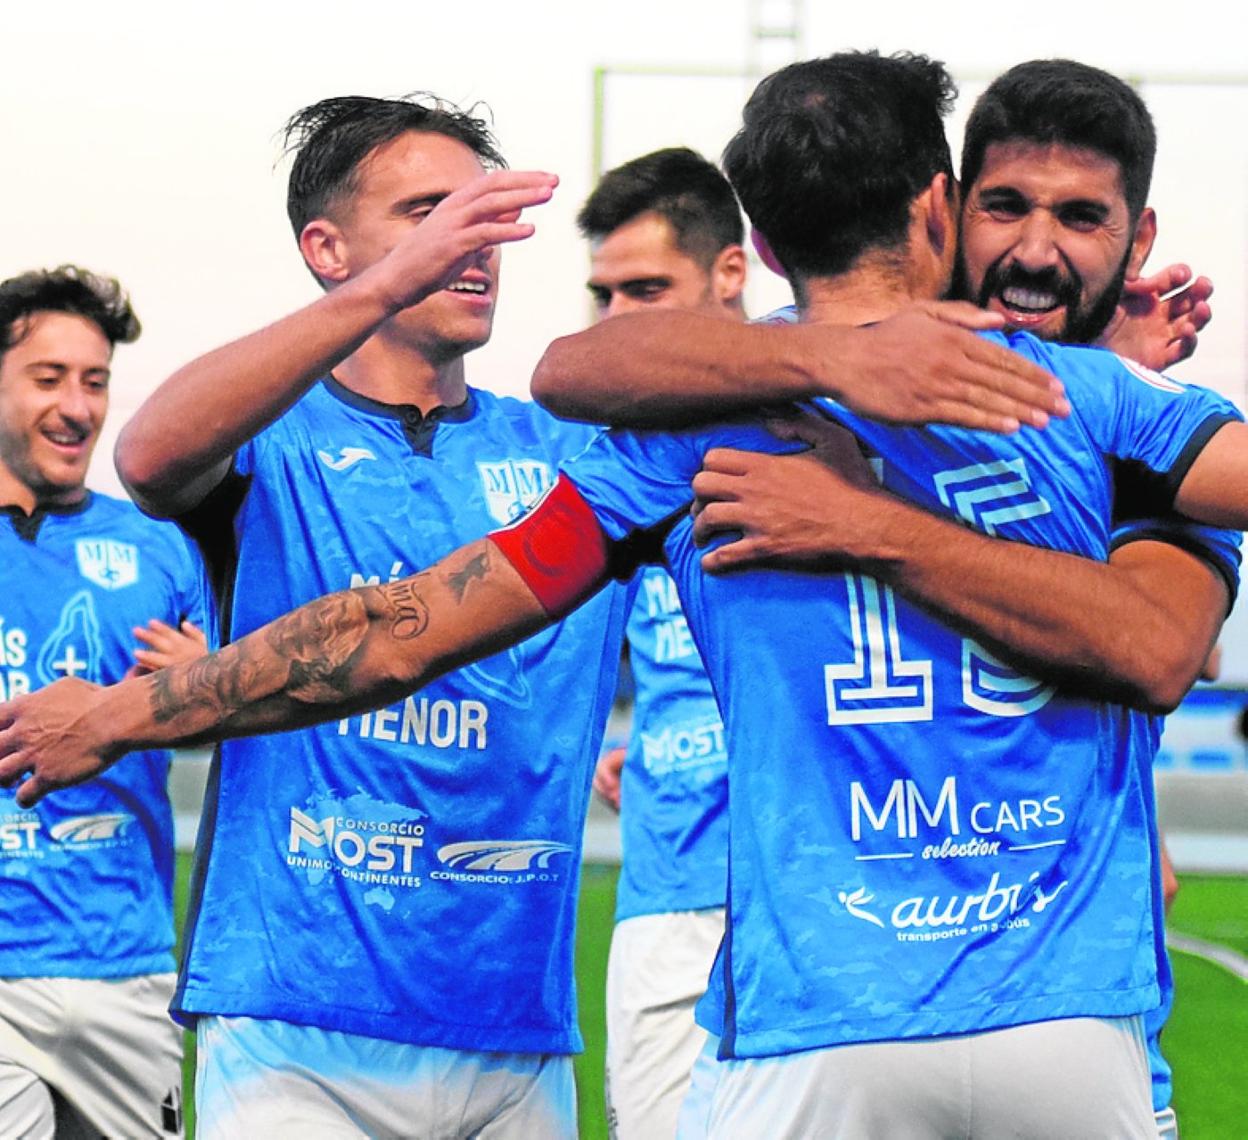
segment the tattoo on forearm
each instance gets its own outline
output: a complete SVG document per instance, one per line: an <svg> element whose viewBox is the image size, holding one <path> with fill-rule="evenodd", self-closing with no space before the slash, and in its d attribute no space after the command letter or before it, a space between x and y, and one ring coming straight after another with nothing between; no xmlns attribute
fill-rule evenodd
<svg viewBox="0 0 1248 1140"><path fill-rule="evenodd" d="M154 674L149 691L150 711L156 724L168 726L178 738L207 738L264 728L295 727L366 704L391 692L397 683L394 662L410 670L413 683L422 675L414 646L401 649L394 641L410 642L427 633L432 616L427 596L441 600L440 589L445 589L457 603L463 603L472 582L485 581L491 572L490 548L485 540L436 570L408 580L332 594L310 602L213 655ZM374 668L361 668L367 651Z"/></svg>
<svg viewBox="0 0 1248 1140"><path fill-rule="evenodd" d="M297 609L271 625L265 639L277 659L289 661L289 674L284 689L287 697L312 703L326 702L345 693L351 668L361 647L368 626L366 605L360 593L344 592L327 596Z"/></svg>
<svg viewBox="0 0 1248 1140"><path fill-rule="evenodd" d="M489 558L488 547L470 556L460 568L447 571L445 578L448 588L454 592L457 601L463 601L469 582L473 580L484 580L489 569Z"/></svg>
<svg viewBox="0 0 1248 1140"><path fill-rule="evenodd" d="M201 714L206 711L213 725L227 724L247 707L273 697L306 704L328 704L348 694L352 669L360 656L368 629L368 610L362 592L348 591L318 599L280 618L265 629L195 662L154 673L150 694L151 712L157 724L169 723L185 713L192 731L204 731Z"/></svg>
<svg viewBox="0 0 1248 1140"><path fill-rule="evenodd" d="M419 637L429 625L429 613L428 608L416 590L414 581L404 580L380 588L387 603L391 618L390 631L392 636L399 640L409 640Z"/></svg>

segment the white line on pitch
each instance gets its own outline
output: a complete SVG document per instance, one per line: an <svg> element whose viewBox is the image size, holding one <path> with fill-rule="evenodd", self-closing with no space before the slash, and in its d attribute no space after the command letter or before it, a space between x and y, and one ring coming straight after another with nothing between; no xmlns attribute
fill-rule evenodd
<svg viewBox="0 0 1248 1140"><path fill-rule="evenodd" d="M1225 946L1173 932L1168 932L1166 939L1168 947L1203 958L1222 967L1242 980L1248 982L1248 958Z"/></svg>

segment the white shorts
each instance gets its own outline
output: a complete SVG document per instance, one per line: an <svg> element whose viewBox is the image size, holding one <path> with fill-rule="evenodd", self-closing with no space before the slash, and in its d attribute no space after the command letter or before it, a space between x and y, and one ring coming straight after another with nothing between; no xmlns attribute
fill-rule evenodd
<svg viewBox="0 0 1248 1140"><path fill-rule="evenodd" d="M1139 1017L1112 1019L1062 1019L963 1036L842 1046L760 1059L715 1060L717 1042L711 1039L696 1064L691 1091L680 1117L680 1140L766 1136L771 1140L860 1140L884 1136L891 1140L1000 1140L1147 1140L1156 1137L1147 1056Z"/></svg>
<svg viewBox="0 0 1248 1140"><path fill-rule="evenodd" d="M181 1072L182 1033L167 1013L175 982L174 973L115 979L41 978L0 979L0 1136L38 1140L84 1136L126 1138L182 1136Z"/></svg>
<svg viewBox="0 0 1248 1140"><path fill-rule="evenodd" d="M606 1102L611 1134L619 1140L671 1140L675 1135L679 1109L689 1085L690 1072L707 1036L694 1021L693 1008L703 993L724 929L724 908L702 910L640 916L620 921L613 931L607 974Z"/></svg>
<svg viewBox="0 0 1248 1140"><path fill-rule="evenodd" d="M300 1140L419 1137L423 1140L535 1140L575 1140L577 1132L575 1090L571 1057L558 1055L471 1052L405 1044L265 1019L206 1017L199 1019L196 1093L198 1140L238 1140L245 1137L296 1137Z"/></svg>

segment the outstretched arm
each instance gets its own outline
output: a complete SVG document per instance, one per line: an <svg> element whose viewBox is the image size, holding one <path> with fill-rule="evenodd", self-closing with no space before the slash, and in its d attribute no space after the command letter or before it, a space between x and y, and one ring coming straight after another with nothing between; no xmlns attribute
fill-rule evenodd
<svg viewBox="0 0 1248 1140"><path fill-rule="evenodd" d="M687 312L671 311L621 315L552 343L539 363L532 382L533 396L559 416L631 427L671 426L717 417L738 409L820 395L835 397L860 414L885 421L912 424L938 422L1009 433L1023 424L1039 427L1068 411L1059 382L1035 365L967 330L1000 326L1000 319L964 303L923 303L870 327L744 324Z"/></svg>
<svg viewBox="0 0 1248 1140"><path fill-rule="evenodd" d="M703 566L715 573L768 564L824 570L859 570L891 585L1023 671L1096 696L1155 711L1173 709L1196 678L1227 612L1227 585L1202 559L1161 541L1136 541L1115 550L1108 564L986 536L891 496L877 485L849 432L825 425L816 451L780 457L725 450L711 451L693 486L702 504L694 534L702 542L723 531L737 531L741 537L704 555Z"/></svg>
<svg viewBox="0 0 1248 1140"><path fill-rule="evenodd" d="M84 781L132 750L284 730L338 718L389 703L453 669L509 646L549 624L594 593L606 577L606 540L586 503L563 481L532 513L511 528L463 547L423 573L386 585L343 591L312 601L214 654L104 689L78 681L64 681L0 705L0 786L21 782L17 800L27 806L53 789Z"/></svg>
<svg viewBox="0 0 1248 1140"><path fill-rule="evenodd" d="M344 281L315 302L269 326L200 357L168 378L129 421L118 440L116 462L122 481L145 510L158 515L181 514L199 503L226 475L234 452L292 405L318 379L361 346L390 317L455 281L483 248L530 237L533 226L516 221L521 210L548 200L557 179L549 174L499 171L487 174L446 197L425 215L412 215L412 230L384 257L357 276Z"/></svg>

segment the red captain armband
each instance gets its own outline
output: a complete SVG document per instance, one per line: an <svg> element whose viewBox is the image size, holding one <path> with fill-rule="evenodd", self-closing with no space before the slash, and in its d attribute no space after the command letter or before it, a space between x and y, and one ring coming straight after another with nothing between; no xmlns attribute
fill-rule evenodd
<svg viewBox="0 0 1248 1140"><path fill-rule="evenodd" d="M608 573L608 539L592 509L571 481L561 476L528 513L514 523L487 536L499 549L524 580L549 616L558 617L567 613L598 588Z"/></svg>

